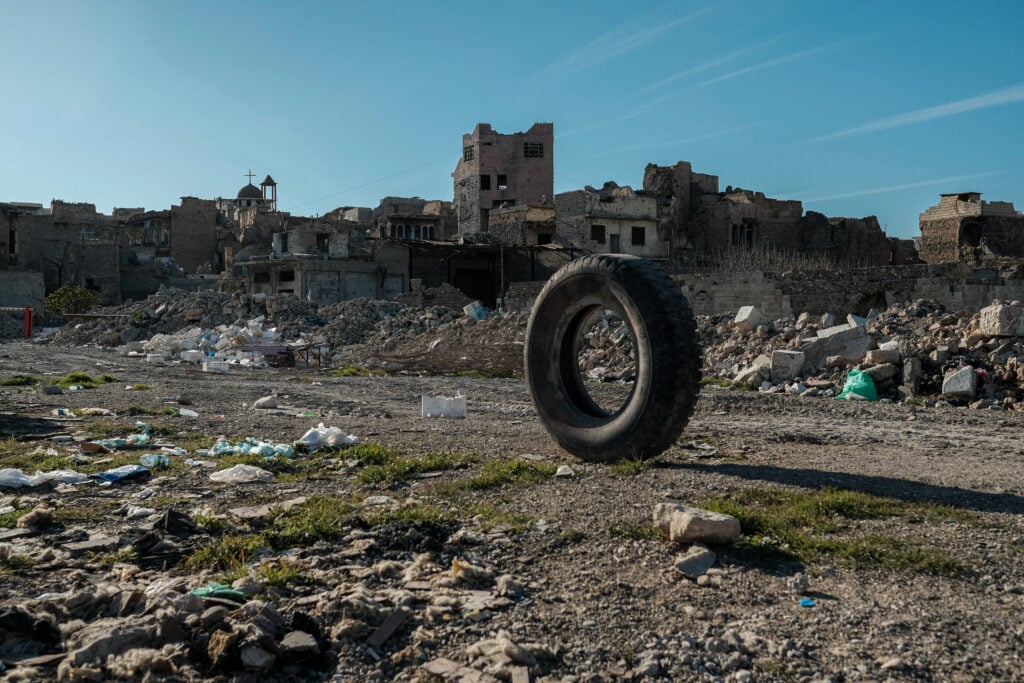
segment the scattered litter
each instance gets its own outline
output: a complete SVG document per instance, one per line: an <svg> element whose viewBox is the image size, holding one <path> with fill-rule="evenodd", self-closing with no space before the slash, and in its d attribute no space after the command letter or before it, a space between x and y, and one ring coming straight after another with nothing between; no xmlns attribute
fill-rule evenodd
<svg viewBox="0 0 1024 683"><path fill-rule="evenodd" d="M209 478L213 481L223 483L234 483L267 482L272 482L274 478L274 474L259 467L243 464L238 464L230 468L211 473Z"/></svg>
<svg viewBox="0 0 1024 683"><path fill-rule="evenodd" d="M800 606L805 607L813 607L816 603L814 599L810 598L802 598L799 602Z"/></svg>
<svg viewBox="0 0 1024 683"><path fill-rule="evenodd" d="M421 395L421 416L425 418L437 417L456 418L464 418L466 415L466 398L460 394L453 397Z"/></svg>
<svg viewBox="0 0 1024 683"><path fill-rule="evenodd" d="M212 468L216 467L216 463L212 461L202 460L189 458L184 461L184 464L190 467L195 467Z"/></svg>
<svg viewBox="0 0 1024 683"><path fill-rule="evenodd" d="M290 444L278 443L274 444L261 441L249 436L245 441L232 444L223 440L217 441L210 450L210 454L217 456L229 454L240 455L261 455L269 459L277 456L294 457L294 449Z"/></svg>
<svg viewBox="0 0 1024 683"><path fill-rule="evenodd" d="M157 493L159 489L155 487L148 487L136 493L135 492L134 497L141 500L151 498Z"/></svg>
<svg viewBox="0 0 1024 683"><path fill-rule="evenodd" d="M279 407L279 398L275 395L269 395L257 399L253 404L253 409L273 409Z"/></svg>
<svg viewBox="0 0 1024 683"><path fill-rule="evenodd" d="M82 416L103 416L107 417L116 416L115 412L108 409L96 407L89 407L78 409L78 414Z"/></svg>
<svg viewBox="0 0 1024 683"><path fill-rule="evenodd" d="M563 465L558 467L554 476L564 478L570 478L576 475L575 471L568 465Z"/></svg>
<svg viewBox="0 0 1024 683"><path fill-rule="evenodd" d="M190 591L191 594L202 598L207 598L224 599L240 603L245 602L247 598L243 592L234 589L227 585L211 581L204 587L196 588Z"/></svg>
<svg viewBox="0 0 1024 683"><path fill-rule="evenodd" d="M326 447L334 448L358 444L358 437L347 434L338 427L326 427L322 422L316 427L310 429L294 443L303 446L310 452Z"/></svg>
<svg viewBox="0 0 1024 683"><path fill-rule="evenodd" d="M89 476L72 470L55 470L46 473L38 471L33 475L27 475L20 469L0 469L0 486L15 488L26 487L34 487L49 483L78 484L89 480Z"/></svg>
<svg viewBox="0 0 1024 683"><path fill-rule="evenodd" d="M160 453L149 453L141 455L140 459L140 465L153 469L163 469L169 467L171 463L170 459L166 454Z"/></svg>
<svg viewBox="0 0 1024 683"><path fill-rule="evenodd" d="M65 408L56 408L51 410L51 414L55 416L62 417L68 417L73 416L71 409Z"/></svg>
<svg viewBox="0 0 1024 683"><path fill-rule="evenodd" d="M155 509L138 506L128 505L125 511L127 519L131 519L148 517L156 513Z"/></svg>
<svg viewBox="0 0 1024 683"><path fill-rule="evenodd" d="M485 317L485 313L481 304L479 301L474 301L462 308L466 315L476 320L483 320Z"/></svg>
<svg viewBox="0 0 1024 683"><path fill-rule="evenodd" d="M140 465L124 465L106 471L101 473L90 475L91 478L111 483L135 476L149 473L148 469Z"/></svg>
<svg viewBox="0 0 1024 683"><path fill-rule="evenodd" d="M177 410L179 416L188 417L200 417L199 413L190 409L186 408L181 408Z"/></svg>

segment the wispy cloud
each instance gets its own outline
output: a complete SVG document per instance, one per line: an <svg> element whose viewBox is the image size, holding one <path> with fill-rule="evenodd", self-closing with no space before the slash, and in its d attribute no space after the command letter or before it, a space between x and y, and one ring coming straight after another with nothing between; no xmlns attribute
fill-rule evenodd
<svg viewBox="0 0 1024 683"><path fill-rule="evenodd" d="M648 106L644 106L618 118L589 125L577 127L560 133L555 136L556 141L575 135L602 129L636 118L649 112L653 109Z"/></svg>
<svg viewBox="0 0 1024 683"><path fill-rule="evenodd" d="M576 72L586 68L596 66L611 59L636 50L653 41L675 28L707 14L716 8L712 5L664 23L651 22L642 28L626 27L615 30L600 36L575 49L546 67L541 72L550 74L563 74Z"/></svg>
<svg viewBox="0 0 1024 683"><path fill-rule="evenodd" d="M855 127L829 134L808 139L804 143L811 143L917 124L926 121L948 117L972 111L991 108L1024 101L1024 84L1019 84L1003 89L977 96L884 118Z"/></svg>
<svg viewBox="0 0 1024 683"><path fill-rule="evenodd" d="M717 58L709 60L679 72L661 80L650 84L640 89L637 93L645 93L665 86L690 76L710 70L736 60L745 55L768 46L780 40L784 36L780 34L770 39Z"/></svg>
<svg viewBox="0 0 1024 683"><path fill-rule="evenodd" d="M773 67L807 58L813 55L840 45L842 41L812 48L765 61L726 73L698 83L696 87L704 87L722 81L728 80Z"/></svg>
<svg viewBox="0 0 1024 683"><path fill-rule="evenodd" d="M765 121L716 131L700 135L679 139L664 141L641 143L627 146L605 151L593 156L597 158L613 155L623 152L649 148L677 146L729 135L765 125Z"/></svg>
<svg viewBox="0 0 1024 683"><path fill-rule="evenodd" d="M930 180L886 186L839 194L804 199L803 203L810 203L864 196L887 193L916 188L956 183L1004 174L1005 170L994 171L965 175L948 177Z"/></svg>

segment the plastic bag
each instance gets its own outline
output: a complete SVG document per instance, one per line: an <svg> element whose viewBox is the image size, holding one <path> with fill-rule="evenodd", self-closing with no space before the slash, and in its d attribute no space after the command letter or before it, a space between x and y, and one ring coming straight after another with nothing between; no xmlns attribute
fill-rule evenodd
<svg viewBox="0 0 1024 683"><path fill-rule="evenodd" d="M874 401L878 400L877 391L871 375L856 368L852 368L848 375L842 391L838 398L849 400L863 400Z"/></svg>
<svg viewBox="0 0 1024 683"><path fill-rule="evenodd" d="M274 475L270 472L254 466L243 464L239 464L230 468L211 473L210 478L212 481L224 483L247 483L259 481L262 482L269 482L273 481Z"/></svg>
<svg viewBox="0 0 1024 683"><path fill-rule="evenodd" d="M148 469L139 465L126 465L114 468L101 473L90 475L93 478L108 482L115 482L130 477L149 473Z"/></svg>
<svg viewBox="0 0 1024 683"><path fill-rule="evenodd" d="M323 423L319 423L318 427L309 429L296 443L302 445L310 452L317 450L324 447L339 447L353 445L358 443L358 438L352 435L347 434L339 428L335 427L326 427Z"/></svg>

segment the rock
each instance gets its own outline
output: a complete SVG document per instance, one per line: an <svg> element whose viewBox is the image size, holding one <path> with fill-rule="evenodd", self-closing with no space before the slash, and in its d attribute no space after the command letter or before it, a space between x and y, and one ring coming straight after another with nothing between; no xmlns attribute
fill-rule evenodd
<svg viewBox="0 0 1024 683"><path fill-rule="evenodd" d="M942 396L945 398L974 398L976 393L978 380L977 375L973 367L969 365L958 370L945 375L942 384Z"/></svg>
<svg viewBox="0 0 1024 683"><path fill-rule="evenodd" d="M882 384L891 380L900 374L900 370L894 365L888 364L876 365L865 370L865 373L871 376L876 385Z"/></svg>
<svg viewBox="0 0 1024 683"><path fill-rule="evenodd" d="M253 404L253 409L271 409L279 407L279 401L277 395L270 395L257 399Z"/></svg>
<svg viewBox="0 0 1024 683"><path fill-rule="evenodd" d="M835 315L831 313L826 313L821 316L820 320L820 324L823 329L826 329L835 326Z"/></svg>
<svg viewBox="0 0 1024 683"><path fill-rule="evenodd" d="M701 542L716 544L726 544L734 542L739 539L741 531L739 521L734 517L719 513L667 503L656 505L654 512L654 524L669 534L670 541L678 543Z"/></svg>
<svg viewBox="0 0 1024 683"><path fill-rule="evenodd" d="M705 574L714 564L717 558L716 554L712 550L706 546L698 543L693 545L685 555L676 560L674 567L678 571L690 578L696 578Z"/></svg>
<svg viewBox="0 0 1024 683"><path fill-rule="evenodd" d="M41 391L47 395L59 395L63 393L63 389L58 385L48 385L42 387Z"/></svg>
<svg viewBox="0 0 1024 683"><path fill-rule="evenodd" d="M772 353L771 362L770 378L773 384L780 384L802 376L805 359L805 354L800 351L777 350Z"/></svg>
<svg viewBox="0 0 1024 683"><path fill-rule="evenodd" d="M912 393L917 391L922 371L922 364L920 359L916 358L911 358L904 361L903 370L902 385L907 387Z"/></svg>
<svg viewBox="0 0 1024 683"><path fill-rule="evenodd" d="M761 325L770 323L759 310L753 306L743 306L738 311L733 321L737 328L744 331L752 331Z"/></svg>
<svg viewBox="0 0 1024 683"><path fill-rule="evenodd" d="M291 661L298 661L315 658L320 655L320 648L315 638L309 633L302 631L292 631L285 635L279 645L283 659Z"/></svg>
<svg viewBox="0 0 1024 683"><path fill-rule="evenodd" d="M990 337L1016 337L1021 335L1022 329L1022 309L1017 307L1000 303L995 303L979 311L978 330L980 334Z"/></svg>
<svg viewBox="0 0 1024 683"><path fill-rule="evenodd" d="M31 511L17 520L16 527L23 529L36 529L49 525L52 519L52 509L41 505L36 507Z"/></svg>
<svg viewBox="0 0 1024 683"><path fill-rule="evenodd" d="M880 349L869 350L865 357L865 362L870 365L876 365L889 364L896 365L900 363L901 355L898 349Z"/></svg>
<svg viewBox="0 0 1024 683"><path fill-rule="evenodd" d="M242 648L240 655L242 664L245 668L258 671L265 671L273 668L276 662L276 657L261 647L254 645L250 645Z"/></svg>
<svg viewBox="0 0 1024 683"><path fill-rule="evenodd" d="M899 671L907 668L905 663L900 657L894 657L889 659L885 660L880 663L880 668L884 671Z"/></svg>
<svg viewBox="0 0 1024 683"><path fill-rule="evenodd" d="M798 594L802 594L806 592L809 586L809 582L808 577L799 571L798 573L787 579L787 588L792 592Z"/></svg>
<svg viewBox="0 0 1024 683"><path fill-rule="evenodd" d="M869 319L863 317L857 316L853 314L848 314L847 319L848 324L852 327L862 327L866 325Z"/></svg>

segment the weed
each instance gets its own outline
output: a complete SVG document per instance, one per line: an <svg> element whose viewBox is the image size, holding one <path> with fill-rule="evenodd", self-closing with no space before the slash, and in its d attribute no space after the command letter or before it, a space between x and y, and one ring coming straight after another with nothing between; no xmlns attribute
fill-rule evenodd
<svg viewBox="0 0 1024 683"><path fill-rule="evenodd" d="M561 532L560 536L562 540L568 543L576 543L585 540L587 537L585 533L575 529L566 529Z"/></svg>
<svg viewBox="0 0 1024 683"><path fill-rule="evenodd" d="M192 519L196 524L213 533L218 533L223 531L227 525L224 519L208 512L198 512L192 515Z"/></svg>
<svg viewBox="0 0 1024 683"><path fill-rule="evenodd" d="M351 460L357 460L362 466L377 465L383 465L395 459L397 456L394 450L380 444L374 443L361 443L343 449L342 452L346 459Z"/></svg>
<svg viewBox="0 0 1024 683"><path fill-rule="evenodd" d="M376 485L384 483L394 483L404 481L418 474L459 468L477 460L477 456L440 452L432 452L416 457L392 457L379 464L370 465L366 467L357 474L357 480L364 485Z"/></svg>
<svg viewBox="0 0 1024 683"><path fill-rule="evenodd" d="M612 473L623 476L634 476L650 469L653 461L650 459L645 459L638 457L631 458L619 461L611 465L610 469Z"/></svg>
<svg viewBox="0 0 1024 683"><path fill-rule="evenodd" d="M0 386L30 386L43 382L39 377L17 374L10 377L0 380Z"/></svg>
<svg viewBox="0 0 1024 683"><path fill-rule="evenodd" d="M711 386L726 388L732 385L732 381L727 379L715 376L710 376L708 377L703 377L698 384L702 387Z"/></svg>
<svg viewBox="0 0 1024 683"><path fill-rule="evenodd" d="M387 374L383 369L372 369L359 365L350 365L332 370L328 374L334 377L356 377L379 376Z"/></svg>
<svg viewBox="0 0 1024 683"><path fill-rule="evenodd" d="M99 377L98 382L102 384L116 383L120 383L121 381L120 379L112 375L108 374L104 374Z"/></svg>
<svg viewBox="0 0 1024 683"><path fill-rule="evenodd" d="M313 496L302 504L281 513L274 520L272 526L265 534L267 542L275 549L310 545L322 540L331 540L337 538L343 529L354 515L357 508L346 501L324 496Z"/></svg>
<svg viewBox="0 0 1024 683"><path fill-rule="evenodd" d="M143 384L133 384L128 387L128 390L135 391L146 391L151 390L151 386L147 384Z"/></svg>
<svg viewBox="0 0 1024 683"><path fill-rule="evenodd" d="M0 528L12 528L16 527L17 521L23 516L29 513L31 509L27 507L20 509L0 514Z"/></svg>
<svg viewBox="0 0 1024 683"><path fill-rule="evenodd" d="M726 497L700 502L701 507L737 517L745 534L740 544L742 550L755 555L762 550L810 562L831 558L856 567L874 567L931 574L956 575L965 572L963 567L937 549L914 542L850 531L849 521L895 518L917 519L924 518L940 521L972 522L976 520L970 513L935 504L904 502L893 498L877 497L860 492L829 488L811 491L780 489L743 489Z"/></svg>
<svg viewBox="0 0 1024 683"><path fill-rule="evenodd" d="M195 570L207 569L236 572L243 571L245 566L265 547L264 538L259 535L224 535L212 539L206 544L198 548L186 558L185 563L187 568Z"/></svg>
<svg viewBox="0 0 1024 683"><path fill-rule="evenodd" d="M154 416L161 415L170 416L177 415L177 411L175 408L168 406L160 408L153 408L136 405L130 405L127 410L127 415L132 416L137 416L141 415L146 416Z"/></svg>
<svg viewBox="0 0 1024 683"><path fill-rule="evenodd" d="M532 528L537 520L527 515L503 511L487 504L478 504L472 508L472 513L484 531L488 531L497 527L502 527L517 533L522 533Z"/></svg>
<svg viewBox="0 0 1024 683"><path fill-rule="evenodd" d="M557 466L550 463L535 463L518 460L516 461L490 461L486 463L479 474L468 479L455 482L439 489L445 493L452 493L462 490L478 491L500 487L506 485L518 485L523 486L538 482L554 475L557 470Z"/></svg>
<svg viewBox="0 0 1024 683"><path fill-rule="evenodd" d="M107 567L111 567L117 564L134 564L138 558L138 553L129 548L114 552L103 553L94 555L91 559L98 564Z"/></svg>
<svg viewBox="0 0 1024 683"><path fill-rule="evenodd" d="M746 392L754 392L759 391L760 387L757 383L746 381L742 382L733 382L730 388L734 390Z"/></svg>
<svg viewBox="0 0 1024 683"><path fill-rule="evenodd" d="M0 557L0 576L15 574L30 569L38 563L30 557L19 554L12 554L6 557Z"/></svg>
<svg viewBox="0 0 1024 683"><path fill-rule="evenodd" d="M911 396L904 401L904 405L911 406L922 407L926 405L924 397L918 396Z"/></svg>
<svg viewBox="0 0 1024 683"><path fill-rule="evenodd" d="M280 561L262 562L254 574L260 578L264 584L280 588L292 585L313 583L310 579L302 574L295 566L289 563Z"/></svg>
<svg viewBox="0 0 1024 683"><path fill-rule="evenodd" d="M77 371L69 373L59 380L57 384L66 389L72 386L80 386L87 389L96 388L97 380L85 372Z"/></svg>

